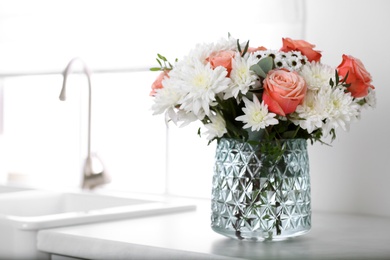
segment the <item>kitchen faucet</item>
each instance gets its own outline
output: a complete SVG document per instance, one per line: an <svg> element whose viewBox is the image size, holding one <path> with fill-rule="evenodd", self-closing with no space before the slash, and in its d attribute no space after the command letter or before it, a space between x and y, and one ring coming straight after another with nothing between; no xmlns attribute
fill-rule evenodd
<svg viewBox="0 0 390 260"><path fill-rule="evenodd" d="M71 69L74 63L78 62L82 64L84 74L87 76L89 93L88 96L88 115L87 152L87 156L84 163L83 171L82 188L91 190L99 186L110 182L110 179L107 173L104 169L104 166L102 162L96 154L91 154L91 72L84 62L79 58L74 58L69 62L67 66L63 72L63 84L59 98L62 102L66 100L66 87L67 79L71 71Z"/></svg>

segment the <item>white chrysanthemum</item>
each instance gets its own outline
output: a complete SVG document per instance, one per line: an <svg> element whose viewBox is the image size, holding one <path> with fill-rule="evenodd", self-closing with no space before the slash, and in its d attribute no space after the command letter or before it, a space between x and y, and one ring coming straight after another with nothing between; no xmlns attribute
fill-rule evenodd
<svg viewBox="0 0 390 260"><path fill-rule="evenodd" d="M179 101L182 97L184 93L175 85L175 81L170 78L165 78L162 82L163 88L160 89L156 89L156 94L154 99L154 103L152 106L153 115L161 114L167 110L172 109L176 106L177 106Z"/></svg>
<svg viewBox="0 0 390 260"><path fill-rule="evenodd" d="M323 121L326 116L326 109L325 109L328 99L328 94L324 91L320 93L317 91L308 90L302 103L302 104L298 105L295 112L298 119L296 120L292 119L293 122L298 125L303 129L306 129L309 134L323 126Z"/></svg>
<svg viewBox="0 0 390 260"><path fill-rule="evenodd" d="M207 131L203 133L207 135L206 139L210 141L216 137L222 137L226 132L227 134L226 123L224 119L221 115L217 114L217 115L212 114L208 117L211 121L211 123L207 124L205 124Z"/></svg>
<svg viewBox="0 0 390 260"><path fill-rule="evenodd" d="M236 39L232 37L227 38L229 39L223 38L220 39L220 40L216 42L211 51L214 52L222 51L227 50L237 51L237 39ZM245 45L244 46L242 42L241 45L242 49L243 49Z"/></svg>
<svg viewBox="0 0 390 260"><path fill-rule="evenodd" d="M204 64L208 63L207 62L207 59L211 54L220 52L221 51L233 50L234 52L237 48L237 43L235 39L227 39L222 38L218 42L214 43L209 43L197 44L194 49L191 50L187 56L186 56L178 62L175 67L175 70L180 70L181 66L194 66L193 62L195 61L199 61Z"/></svg>
<svg viewBox="0 0 390 260"><path fill-rule="evenodd" d="M313 90L318 90L324 88L330 88L329 82L331 78L335 83L334 75L335 77L335 69L334 69L327 65L312 61L311 63L308 63L301 68L300 74L304 79L307 83L308 89Z"/></svg>
<svg viewBox="0 0 390 260"><path fill-rule="evenodd" d="M364 103L360 106L365 109L369 107L375 108L376 106L377 101L376 98L376 93L373 89L369 88L368 91L368 95L364 97L360 98L356 98L356 102L359 103Z"/></svg>
<svg viewBox="0 0 390 260"><path fill-rule="evenodd" d="M268 113L268 106L264 102L260 103L257 97L254 94L253 98L253 102L245 97L244 96L243 100L246 106L241 109L245 113L235 119L238 121L242 121L246 124L242 128L251 128L252 131L259 131L260 129L264 129L268 126L278 124L278 120L274 118L277 115L274 113Z"/></svg>
<svg viewBox="0 0 390 260"><path fill-rule="evenodd" d="M350 93L345 93L344 89L336 87L331 90L329 94L326 107L326 111L327 117L325 123L323 127L325 136L333 129L335 130L340 127L345 131L349 130L350 123L359 116L360 107L354 100Z"/></svg>
<svg viewBox="0 0 390 260"><path fill-rule="evenodd" d="M231 97L237 98L237 97L240 92L245 95L249 91L250 87L256 85L256 81L258 80L258 76L249 68L258 62L258 59L253 55L245 55L245 57L241 57L241 56L238 52L232 62L232 69L230 74L231 82L228 89L225 94L224 98L227 99Z"/></svg>
<svg viewBox="0 0 390 260"><path fill-rule="evenodd" d="M195 48L190 51L188 55L184 57L179 61L175 64L175 69L169 73L175 72L173 73L180 73L180 72L183 68L187 69L191 67L193 68L197 65L195 63L201 62L201 63L205 64L207 63L206 59L210 56L214 49L215 49L214 44L210 43L206 43L202 44L197 44Z"/></svg>
<svg viewBox="0 0 390 260"><path fill-rule="evenodd" d="M230 79L226 77L227 73L226 69L222 67L219 67L212 69L209 64L203 65L200 61L194 60L190 67L182 66L179 75L173 74L179 78L177 84L180 85L182 90L186 93L180 101L181 105L180 108L185 110L187 112L193 112L201 121L205 115L210 115L210 106L213 106L215 101L215 96L227 89L230 82Z"/></svg>
<svg viewBox="0 0 390 260"><path fill-rule="evenodd" d="M376 108L377 100L376 96L376 92L373 89L369 88L368 90L368 94L365 98L366 104L371 107L374 108Z"/></svg>
<svg viewBox="0 0 390 260"><path fill-rule="evenodd" d="M191 112L187 112L181 109L176 109L174 110L175 114L169 116L175 124L180 126L181 127L187 126L188 125L193 122L198 120L198 118L195 114ZM170 110L169 112L171 112Z"/></svg>

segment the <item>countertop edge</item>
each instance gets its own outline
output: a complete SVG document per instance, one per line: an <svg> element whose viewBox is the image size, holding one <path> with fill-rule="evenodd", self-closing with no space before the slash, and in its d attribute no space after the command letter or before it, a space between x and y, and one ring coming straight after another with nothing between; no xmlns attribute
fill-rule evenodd
<svg viewBox="0 0 390 260"><path fill-rule="evenodd" d="M215 233L211 230L209 220L209 204L199 200L196 211L184 212L109 222L42 230L38 232L37 240L38 250L49 253L89 259L198 259L339 259L390 259L390 248L387 243L390 239L390 218L351 214L322 212L313 212L312 229L308 234L284 241L265 243L244 242L230 239Z"/></svg>
<svg viewBox="0 0 390 260"><path fill-rule="evenodd" d="M148 245L134 244L117 241L110 241L97 238L80 236L71 234L65 234L50 230L42 230L38 232L37 239L37 246L38 250L51 254L65 255L71 257L99 260L105 260L109 259L113 260L128 259L135 259L154 260L158 258L162 260L184 259L221 260L239 260L244 258L235 258L224 256L194 252L149 246ZM113 252L115 252L115 257L113 257Z"/></svg>

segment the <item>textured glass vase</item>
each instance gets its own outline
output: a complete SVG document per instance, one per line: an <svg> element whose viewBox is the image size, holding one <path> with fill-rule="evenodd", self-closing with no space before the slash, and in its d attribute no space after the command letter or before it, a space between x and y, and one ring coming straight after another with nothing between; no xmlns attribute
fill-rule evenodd
<svg viewBox="0 0 390 260"><path fill-rule="evenodd" d="M309 164L307 149L307 141L303 139L282 140L278 147L283 149L275 149L277 144L268 142L261 145L252 145L248 143L233 139L222 138L217 145L212 188L212 207L211 226L214 231L223 235L241 240L259 241L270 240L282 240L307 233L311 227L311 206Z"/></svg>

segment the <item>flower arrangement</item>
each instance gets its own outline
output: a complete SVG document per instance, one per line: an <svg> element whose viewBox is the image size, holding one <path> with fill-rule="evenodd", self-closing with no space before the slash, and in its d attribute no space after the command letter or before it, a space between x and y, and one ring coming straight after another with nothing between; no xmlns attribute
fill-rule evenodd
<svg viewBox="0 0 390 260"><path fill-rule="evenodd" d="M209 142L225 137L238 139L251 142L257 142L262 139L267 140L276 140L298 138L308 139L312 142L317 141L324 143L326 138L334 139L338 128L348 130L351 122L359 118L363 108L376 106L375 92L371 76L360 60L349 55L343 55L341 64L334 68L321 62L322 53L314 48L316 46L303 40L282 39L283 46L278 50L273 50L262 47L252 48L248 42L242 43L229 35L228 39L222 39L215 43L199 44L185 57L172 65L165 57L159 54L157 60L160 66L150 70L161 71L154 83L150 95L154 97L153 114L165 114L166 120L184 126L199 119L207 130L203 132L199 129L198 134L207 136Z"/></svg>

